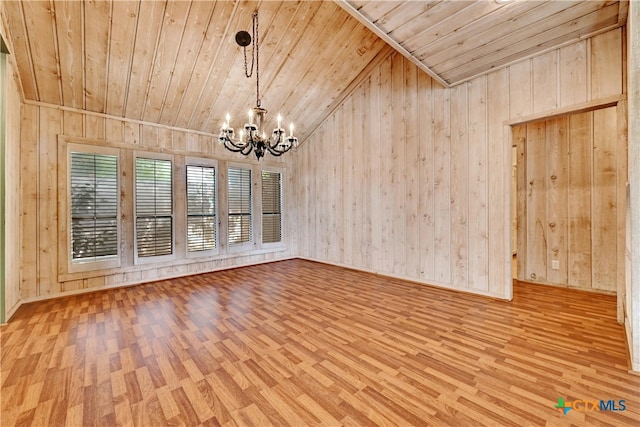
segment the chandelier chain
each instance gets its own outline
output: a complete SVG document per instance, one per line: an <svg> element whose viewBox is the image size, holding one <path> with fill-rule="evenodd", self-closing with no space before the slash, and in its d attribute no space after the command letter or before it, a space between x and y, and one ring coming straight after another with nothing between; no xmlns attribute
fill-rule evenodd
<svg viewBox="0 0 640 427"><path fill-rule="evenodd" d="M259 39L258 41L259 30L258 13L256 9L252 16L252 37L251 70L249 71L246 45L243 50L244 54L244 66L246 79L252 77L255 64L256 76L256 106L261 107L261 102L259 88Z"/></svg>
<svg viewBox="0 0 640 427"><path fill-rule="evenodd" d="M254 23L255 29L255 45L256 59L255 57L256 65L256 106L261 108L261 102L259 88L259 39L258 41L259 33L258 11L256 10L253 14Z"/></svg>

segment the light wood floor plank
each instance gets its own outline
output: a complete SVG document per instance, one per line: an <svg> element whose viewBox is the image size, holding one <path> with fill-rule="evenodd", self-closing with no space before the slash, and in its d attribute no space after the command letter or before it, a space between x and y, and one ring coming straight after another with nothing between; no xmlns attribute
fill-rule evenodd
<svg viewBox="0 0 640 427"><path fill-rule="evenodd" d="M135 425L272 426L469 425L596 425L613 426L638 425L640 418L640 376L630 374L623 327L616 323L616 302L613 296L515 282L512 303L455 292L302 260L291 260L22 305L9 324L1 327L1 425L33 426L48 425ZM570 411L565 415L555 407L560 396L566 400L625 400L626 411Z"/></svg>

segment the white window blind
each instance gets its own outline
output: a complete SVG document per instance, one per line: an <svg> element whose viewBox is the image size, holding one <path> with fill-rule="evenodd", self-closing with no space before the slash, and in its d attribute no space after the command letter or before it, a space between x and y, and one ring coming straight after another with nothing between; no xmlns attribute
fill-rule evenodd
<svg viewBox="0 0 640 427"><path fill-rule="evenodd" d="M172 162L168 160L141 158L136 158L135 172L136 210L136 244L138 257L148 257L173 254L173 212L172 189Z"/></svg>
<svg viewBox="0 0 640 427"><path fill-rule="evenodd" d="M233 168L228 168L228 240L230 244L244 243L252 241L252 217L251 170L247 169Z"/></svg>
<svg viewBox="0 0 640 427"><path fill-rule="evenodd" d="M280 242L282 237L281 229L282 199L282 177L280 172L262 171L262 243L271 243Z"/></svg>
<svg viewBox="0 0 640 427"><path fill-rule="evenodd" d="M118 254L118 156L91 153L71 152L71 241L72 263L117 259Z"/></svg>
<svg viewBox="0 0 640 427"><path fill-rule="evenodd" d="M187 165L187 246L189 252L193 252L216 249L216 209L215 168L203 166Z"/></svg>

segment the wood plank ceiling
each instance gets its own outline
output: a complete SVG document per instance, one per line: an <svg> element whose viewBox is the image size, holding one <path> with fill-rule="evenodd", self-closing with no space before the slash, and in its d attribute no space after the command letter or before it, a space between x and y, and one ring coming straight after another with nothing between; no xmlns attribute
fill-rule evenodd
<svg viewBox="0 0 640 427"><path fill-rule="evenodd" d="M330 113L331 107L357 76L391 43L445 85L452 85L543 50L623 24L626 18L626 1L514 1L506 4L493 1L288 1L122 1L116 0L74 1L53 0L47 1L3 1L0 9L17 64L26 100L62 106L216 134L226 112L232 113L232 127L241 128L249 108L255 105L255 82L244 77L242 49L235 44L234 35L239 30L250 30L252 11L260 10L261 105L269 110L271 122L280 111L286 123L294 121L301 141Z"/></svg>
<svg viewBox="0 0 640 427"><path fill-rule="evenodd" d="M232 115L231 125L238 130L246 122L248 109L255 106L255 77L249 80L244 76L243 51L235 42L235 33L240 30L251 31L252 11L259 9L260 69L261 105L269 111L268 122L275 128L275 116L281 111L285 126L293 120L299 137L325 117L329 106L387 44L332 2L252 1L120 1L116 0L80 1L53 1L3 1L7 24L26 99L51 104L217 134L226 112Z"/></svg>
<svg viewBox="0 0 640 427"><path fill-rule="evenodd" d="M626 24L628 0L618 1L593 0L585 1L536 0L434 1L386 1L340 0L339 4L348 12L399 49L424 70L446 85L455 85L492 70L556 47Z"/></svg>

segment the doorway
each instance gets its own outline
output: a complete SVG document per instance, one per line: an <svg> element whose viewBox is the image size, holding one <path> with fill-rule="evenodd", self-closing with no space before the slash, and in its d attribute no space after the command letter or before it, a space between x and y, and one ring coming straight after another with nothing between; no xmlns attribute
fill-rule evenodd
<svg viewBox="0 0 640 427"><path fill-rule="evenodd" d="M515 162L512 173L516 182L512 194L512 204L515 208L516 233L511 239L517 258L516 277L519 281L541 283L609 292L616 292L618 280L624 280L624 196L624 187L626 180L626 143L617 135L617 111L615 106L512 126Z"/></svg>

